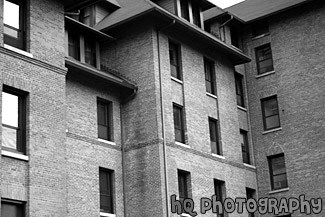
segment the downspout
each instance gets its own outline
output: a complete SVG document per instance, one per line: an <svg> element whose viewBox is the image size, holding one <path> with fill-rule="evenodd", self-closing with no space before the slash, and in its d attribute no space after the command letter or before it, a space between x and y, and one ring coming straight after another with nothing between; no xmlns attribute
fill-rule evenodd
<svg viewBox="0 0 325 217"><path fill-rule="evenodd" d="M126 173L125 158L125 154L124 135L123 125L122 114L122 109L123 105L124 105L133 99L134 99L136 94L137 94L138 88L136 87L133 91L133 93L124 99L120 101L120 119L121 137L121 142L122 162L122 180L123 196L123 200L124 216L126 217L127 215L127 205L126 194L127 190L126 183Z"/></svg>
<svg viewBox="0 0 325 217"><path fill-rule="evenodd" d="M232 15L231 14L229 19L219 26L219 30L220 38L223 42L226 42L226 36L224 26L232 20L233 20L234 16ZM223 27L223 29L224 39L222 40L221 36L221 32L220 32Z"/></svg>
<svg viewBox="0 0 325 217"><path fill-rule="evenodd" d="M169 209L169 199L168 194L169 190L168 185L168 178L167 163L167 159L166 154L167 156L165 133L166 135L165 128L165 123L164 114L165 116L164 109L164 100L162 80L161 60L160 47L159 32L163 29L165 29L175 24L175 20L174 19L171 23L166 26L159 29L157 29L157 40L158 60L159 79L160 95L160 99L161 113L162 131L163 149L163 153L164 173L165 187L166 207L166 216L168 217L170 216Z"/></svg>

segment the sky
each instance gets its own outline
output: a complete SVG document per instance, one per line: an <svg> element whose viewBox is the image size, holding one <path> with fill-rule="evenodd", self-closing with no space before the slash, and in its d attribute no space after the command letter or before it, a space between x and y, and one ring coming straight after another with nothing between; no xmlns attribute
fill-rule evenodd
<svg viewBox="0 0 325 217"><path fill-rule="evenodd" d="M213 3L219 7L221 8L225 8L238 3L244 1L242 0L208 0Z"/></svg>

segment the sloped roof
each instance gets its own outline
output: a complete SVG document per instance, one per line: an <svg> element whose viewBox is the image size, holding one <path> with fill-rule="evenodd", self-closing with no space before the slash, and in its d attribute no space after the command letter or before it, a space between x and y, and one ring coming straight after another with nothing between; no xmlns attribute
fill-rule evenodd
<svg viewBox="0 0 325 217"><path fill-rule="evenodd" d="M239 18L245 22L250 22L268 16L275 14L299 5L305 3L312 1L313 0L247 0L227 8L225 10Z"/></svg>
<svg viewBox="0 0 325 217"><path fill-rule="evenodd" d="M216 6L212 8L203 12L203 15L204 21L207 21L214 18L224 14L227 13L226 11Z"/></svg>

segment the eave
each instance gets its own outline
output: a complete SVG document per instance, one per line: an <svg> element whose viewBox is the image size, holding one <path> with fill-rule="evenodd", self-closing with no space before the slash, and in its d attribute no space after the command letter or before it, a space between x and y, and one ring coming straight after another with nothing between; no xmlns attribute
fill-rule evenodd
<svg viewBox="0 0 325 217"><path fill-rule="evenodd" d="M78 61L68 57L66 57L65 60L65 64L68 69L71 69L76 70L82 74L84 74L100 79L100 80L105 81L111 84L130 92L134 92L137 88L136 86L115 75L111 74L112 73L102 71L95 68L86 64L84 64Z"/></svg>

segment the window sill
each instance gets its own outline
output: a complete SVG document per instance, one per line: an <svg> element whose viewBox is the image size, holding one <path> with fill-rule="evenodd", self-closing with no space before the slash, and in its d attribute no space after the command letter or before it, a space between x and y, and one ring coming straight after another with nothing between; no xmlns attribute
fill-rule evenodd
<svg viewBox="0 0 325 217"><path fill-rule="evenodd" d="M267 76L272 74L276 74L275 73L274 69L273 71L270 71L256 76L256 79Z"/></svg>
<svg viewBox="0 0 325 217"><path fill-rule="evenodd" d="M100 217L116 217L116 215L111 213L100 212Z"/></svg>
<svg viewBox="0 0 325 217"><path fill-rule="evenodd" d="M256 167L252 165L244 163L243 162L244 166L254 169L256 169Z"/></svg>
<svg viewBox="0 0 325 217"><path fill-rule="evenodd" d="M26 56L32 58L33 58L33 55L32 54L27 52L14 47L6 44L4 44L4 48L5 48L7 49L15 52Z"/></svg>
<svg viewBox="0 0 325 217"><path fill-rule="evenodd" d="M2 149L1 154L4 156L17 159L25 161L29 161L29 156L28 156L21 154L8 151L3 150Z"/></svg>
<svg viewBox="0 0 325 217"><path fill-rule="evenodd" d="M289 191L289 188L288 187L286 188L276 190L270 191L269 194L274 194L284 192Z"/></svg>
<svg viewBox="0 0 325 217"><path fill-rule="evenodd" d="M171 75L171 80L172 80L180 84L183 84L183 81L180 80L172 76Z"/></svg>
<svg viewBox="0 0 325 217"><path fill-rule="evenodd" d="M217 99L217 96L213 94L206 92L206 95L213 98Z"/></svg>
<svg viewBox="0 0 325 217"><path fill-rule="evenodd" d="M212 156L222 159L226 159L225 158L224 156L213 153L212 152Z"/></svg>
<svg viewBox="0 0 325 217"><path fill-rule="evenodd" d="M280 128L277 128L269 130L262 132L263 135L275 132L283 130L282 129L282 127L278 127Z"/></svg>
<svg viewBox="0 0 325 217"><path fill-rule="evenodd" d="M238 106L236 107L240 110L247 112L247 109L241 106L236 105Z"/></svg>
<svg viewBox="0 0 325 217"><path fill-rule="evenodd" d="M98 138L97 140L100 142L101 142L112 145L116 145L116 143L111 141L106 140Z"/></svg>
<svg viewBox="0 0 325 217"><path fill-rule="evenodd" d="M186 213L183 213L179 216L184 217L190 217L192 216Z"/></svg>
<svg viewBox="0 0 325 217"><path fill-rule="evenodd" d="M259 35L252 38L252 40L256 40L266 36L270 35L270 33L264 33L266 34Z"/></svg>
<svg viewBox="0 0 325 217"><path fill-rule="evenodd" d="M190 146L185 144L186 143L183 143L175 141L175 144L178 145L188 148L190 148Z"/></svg>

